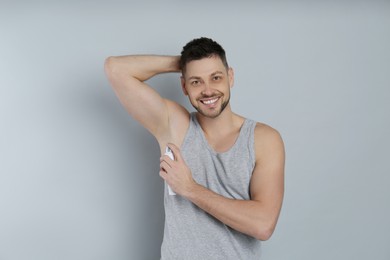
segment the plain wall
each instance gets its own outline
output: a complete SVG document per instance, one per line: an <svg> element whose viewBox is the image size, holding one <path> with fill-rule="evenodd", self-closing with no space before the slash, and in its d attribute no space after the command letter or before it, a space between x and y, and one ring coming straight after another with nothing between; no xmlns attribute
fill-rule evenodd
<svg viewBox="0 0 390 260"><path fill-rule="evenodd" d="M390 3L386 1L142 1L1 1L0 9L0 260L89 260L159 259L164 224L163 183L158 175L159 161L159 148L153 137L125 113L102 71L105 58L112 55L137 54L179 54L183 45L194 37L207 36L219 41L227 51L229 64L235 69L235 82L231 102L234 111L249 118L266 123L278 129L284 138L286 149L286 190L284 204L277 228L272 238L263 244L263 259L292 260L365 259L390 260L390 194L389 139L390 127ZM149 81L163 96L170 97L191 109L180 90L178 73L158 76Z"/></svg>

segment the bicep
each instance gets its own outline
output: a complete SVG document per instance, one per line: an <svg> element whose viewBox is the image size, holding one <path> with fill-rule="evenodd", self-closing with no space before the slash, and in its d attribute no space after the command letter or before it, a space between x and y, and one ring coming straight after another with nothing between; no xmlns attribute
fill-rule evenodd
<svg viewBox="0 0 390 260"><path fill-rule="evenodd" d="M285 155L283 142L278 132L275 130L267 126L262 126L256 130L255 146L256 158L256 165L252 177L250 187L251 199L261 202L267 209L271 217L277 220L282 204L284 192L284 173Z"/></svg>

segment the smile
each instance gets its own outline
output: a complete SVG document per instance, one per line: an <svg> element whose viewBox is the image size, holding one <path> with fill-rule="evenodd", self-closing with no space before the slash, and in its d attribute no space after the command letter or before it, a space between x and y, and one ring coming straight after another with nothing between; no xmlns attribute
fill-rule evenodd
<svg viewBox="0 0 390 260"><path fill-rule="evenodd" d="M215 98L213 99L205 100L201 100L202 103L208 105L215 103L219 98Z"/></svg>

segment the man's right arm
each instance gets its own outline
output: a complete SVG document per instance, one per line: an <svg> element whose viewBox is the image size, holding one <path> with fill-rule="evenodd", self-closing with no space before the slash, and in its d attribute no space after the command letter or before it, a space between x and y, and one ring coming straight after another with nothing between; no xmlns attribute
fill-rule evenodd
<svg viewBox="0 0 390 260"><path fill-rule="evenodd" d="M179 105L163 98L152 88L143 82L158 74L170 72L179 72L179 56L162 56L130 55L126 56L110 57L106 59L105 66L105 71L112 86L121 103L126 109L130 115L144 126L148 130L160 141L169 132L171 111L182 110ZM178 106L176 110L174 106Z"/></svg>

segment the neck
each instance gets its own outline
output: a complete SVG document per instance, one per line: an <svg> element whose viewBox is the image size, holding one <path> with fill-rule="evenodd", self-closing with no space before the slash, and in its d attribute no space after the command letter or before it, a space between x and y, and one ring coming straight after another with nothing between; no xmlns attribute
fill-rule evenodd
<svg viewBox="0 0 390 260"><path fill-rule="evenodd" d="M208 136L213 136L231 132L233 130L238 126L236 125L241 125L242 122L241 117L237 115L232 112L229 104L223 111L220 115L214 118L205 117L199 113L196 114L199 123L204 133Z"/></svg>

